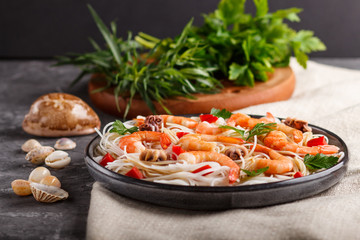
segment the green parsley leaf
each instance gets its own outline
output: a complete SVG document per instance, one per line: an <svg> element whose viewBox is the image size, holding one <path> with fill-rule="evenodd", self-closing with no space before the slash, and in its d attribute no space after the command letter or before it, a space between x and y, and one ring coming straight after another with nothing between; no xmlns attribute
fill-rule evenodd
<svg viewBox="0 0 360 240"><path fill-rule="evenodd" d="M256 135L260 135L268 133L274 130L274 128L276 125L276 123L266 123L268 124L262 123L257 123L254 128L249 131L249 134L246 140L248 140Z"/></svg>
<svg viewBox="0 0 360 240"><path fill-rule="evenodd" d="M223 125L218 128L230 129L233 130L241 135L243 139L245 138L244 133L245 135L245 131L243 130L237 129L237 128L226 125Z"/></svg>
<svg viewBox="0 0 360 240"><path fill-rule="evenodd" d="M302 9L298 8L290 8L288 9L284 9L278 10L272 14L274 15L272 16L279 18L284 18L290 20L288 21L296 22L300 22L300 19L298 15L296 15L302 11Z"/></svg>
<svg viewBox="0 0 360 240"><path fill-rule="evenodd" d="M267 14L269 9L268 6L268 1L266 0L254 0L254 4L255 4L257 10L256 11L256 17L263 17Z"/></svg>
<svg viewBox="0 0 360 240"><path fill-rule="evenodd" d="M211 114L217 117L221 117L225 119L230 118L232 115L233 114L225 109L219 110L221 109L212 108L210 114Z"/></svg>
<svg viewBox="0 0 360 240"><path fill-rule="evenodd" d="M257 170L251 171L246 170L242 169L242 171L246 173L248 176L252 177L257 176L265 172L270 168L268 167L264 167L266 168L261 168Z"/></svg>
<svg viewBox="0 0 360 240"><path fill-rule="evenodd" d="M325 168L329 168L333 166L337 163L339 158L334 156L327 156L323 154L316 154L315 156L313 155L307 154L304 158L304 162L308 169L313 170Z"/></svg>
<svg viewBox="0 0 360 240"><path fill-rule="evenodd" d="M240 65L234 62L234 63L231 64L229 68L229 80L235 80L240 79L240 81L244 78L246 70L247 70L248 66L246 65Z"/></svg>
<svg viewBox="0 0 360 240"><path fill-rule="evenodd" d="M113 125L113 128L109 131L113 133L114 132L120 134L118 135L123 135L128 132L129 134L130 132L130 134L138 131L138 127L134 127L136 126L130 128L126 128L124 124L121 121L117 120L113 123L112 127Z"/></svg>
<svg viewBox="0 0 360 240"><path fill-rule="evenodd" d="M246 0L221 0L219 4L218 3L218 8L215 12L216 17L222 20L225 25L228 26L239 21L244 13L245 5Z"/></svg>
<svg viewBox="0 0 360 240"><path fill-rule="evenodd" d="M322 51L326 50L326 46L324 44L319 38L315 37L314 36L314 32L312 31L304 30L300 30L293 39L294 40L291 41L300 43L300 50L305 53L309 53L313 51Z"/></svg>

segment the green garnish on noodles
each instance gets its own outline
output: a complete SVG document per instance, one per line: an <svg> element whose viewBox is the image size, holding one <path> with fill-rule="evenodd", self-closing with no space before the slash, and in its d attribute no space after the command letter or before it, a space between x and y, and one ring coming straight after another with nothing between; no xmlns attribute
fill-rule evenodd
<svg viewBox="0 0 360 240"><path fill-rule="evenodd" d="M225 119L227 119L231 117L232 115L233 114L229 111L228 111L225 109L219 110L221 109L212 108L210 114L211 114L217 117L221 117Z"/></svg>
<svg viewBox="0 0 360 240"><path fill-rule="evenodd" d="M320 154L322 153L314 155L306 154L304 158L304 162L307 168L311 170L314 170L326 168L326 169L331 167L335 165L338 161L339 158L334 156L327 156L323 154Z"/></svg>
<svg viewBox="0 0 360 240"><path fill-rule="evenodd" d="M247 136L246 140L248 140L255 136L266 134L274 130L274 128L276 125L276 123L258 123L249 131L249 135Z"/></svg>
<svg viewBox="0 0 360 240"><path fill-rule="evenodd" d="M252 177L257 176L265 172L270 168L268 167L264 167L266 168L261 168L253 171L249 171L244 169L241 170L244 172L249 176Z"/></svg>
<svg viewBox="0 0 360 240"><path fill-rule="evenodd" d="M124 135L126 133L130 133L130 134L138 131L138 127L135 126L130 128L126 128L126 127L121 121L117 120L112 124L112 128L113 127L110 131L110 132L114 132L119 134L120 135Z"/></svg>

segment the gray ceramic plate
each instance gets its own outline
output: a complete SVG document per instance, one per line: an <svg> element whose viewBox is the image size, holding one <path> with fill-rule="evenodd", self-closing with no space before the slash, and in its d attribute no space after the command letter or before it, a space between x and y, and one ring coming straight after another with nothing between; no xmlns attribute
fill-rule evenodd
<svg viewBox="0 0 360 240"><path fill-rule="evenodd" d="M284 203L302 199L315 195L326 190L334 185L342 179L347 169L348 161L348 151L346 145L341 138L329 131L313 125L309 125L313 128L313 133L318 133L326 135L329 139L329 143L340 147L340 150L344 152L345 156L342 161L330 168L315 174L289 180L272 183L243 186L219 187L183 186L157 183L136 179L119 174L109 170L95 162L93 158L94 149L100 141L100 137L96 137L87 145L86 152L85 161L89 171L94 179L110 190L123 196L142 201L158 205L177 208L197 210L216 210L238 208L247 208L260 207Z"/></svg>

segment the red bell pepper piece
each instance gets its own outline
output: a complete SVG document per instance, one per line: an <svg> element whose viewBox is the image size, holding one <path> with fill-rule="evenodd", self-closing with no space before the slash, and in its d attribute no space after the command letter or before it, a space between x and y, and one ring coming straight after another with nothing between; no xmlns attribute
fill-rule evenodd
<svg viewBox="0 0 360 240"><path fill-rule="evenodd" d="M193 173L197 173L211 168L211 166L209 165L205 165L191 172ZM209 172L201 175L204 176L205 176L213 172Z"/></svg>
<svg viewBox="0 0 360 240"><path fill-rule="evenodd" d="M200 120L202 121L206 121L210 123L216 122L218 118L218 117L215 116L211 114L203 114L201 115L200 116Z"/></svg>
<svg viewBox="0 0 360 240"><path fill-rule="evenodd" d="M102 159L99 164L105 167L109 162L113 162L115 160L108 152Z"/></svg>
<svg viewBox="0 0 360 240"><path fill-rule="evenodd" d="M321 145L327 145L327 143L324 136L321 136L321 137L309 140L307 143L307 146L310 147Z"/></svg>
<svg viewBox="0 0 360 240"><path fill-rule="evenodd" d="M142 173L141 174L140 170L135 166L125 174L127 176L138 179L143 179L144 177Z"/></svg>
<svg viewBox="0 0 360 240"><path fill-rule="evenodd" d="M172 159L176 160L178 155L180 155L182 153L186 152L185 150L180 147L182 146L173 145L172 148L173 153L176 153L171 155L172 157Z"/></svg>
<svg viewBox="0 0 360 240"><path fill-rule="evenodd" d="M184 136L185 135L190 134L187 132L177 132L176 134L178 138L180 138Z"/></svg>
<svg viewBox="0 0 360 240"><path fill-rule="evenodd" d="M182 146L173 145L172 150L175 154L180 155L182 153L187 152L185 150L180 147Z"/></svg>
<svg viewBox="0 0 360 240"><path fill-rule="evenodd" d="M300 172L296 172L293 177L296 178L303 177L303 174Z"/></svg>

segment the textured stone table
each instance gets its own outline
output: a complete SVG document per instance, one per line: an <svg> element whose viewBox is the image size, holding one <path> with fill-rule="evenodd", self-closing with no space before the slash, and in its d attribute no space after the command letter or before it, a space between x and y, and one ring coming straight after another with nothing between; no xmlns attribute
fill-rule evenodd
<svg viewBox="0 0 360 240"><path fill-rule="evenodd" d="M86 81L81 82L73 88L68 88L71 82L80 71L72 67L50 67L55 62L49 61L6 61L2 60L0 66L0 164L0 239L85 239L86 227L86 222L90 199L90 193L93 180L88 172L83 159L85 146L95 135L91 135L71 138L78 144L74 150L69 151L72 161L70 165L63 169L57 170L50 169L51 173L60 179L63 189L69 192L69 199L51 204L37 203L32 196L20 197L13 193L10 184L14 179L27 179L30 172L36 167L25 160L25 154L21 150L21 145L28 139L34 137L27 134L21 128L22 121L32 102L41 95L52 92L65 92L78 96L91 105L87 93ZM327 64L355 69L360 69L360 59L315 59L316 61ZM53 146L57 138L45 138L35 137L43 145ZM113 120L114 118L95 109L103 124Z"/></svg>

